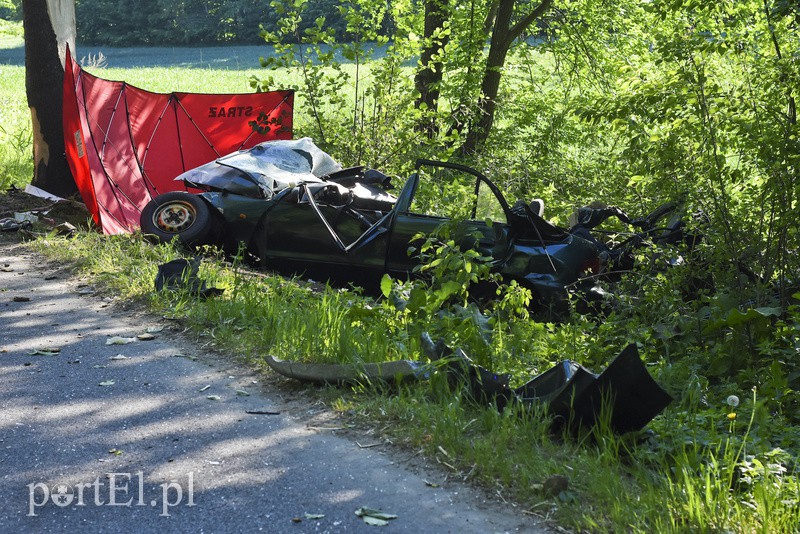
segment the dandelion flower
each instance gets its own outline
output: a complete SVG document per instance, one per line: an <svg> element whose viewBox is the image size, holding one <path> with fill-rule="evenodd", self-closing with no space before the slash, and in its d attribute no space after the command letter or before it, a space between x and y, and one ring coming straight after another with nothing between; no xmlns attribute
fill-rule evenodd
<svg viewBox="0 0 800 534"><path fill-rule="evenodd" d="M739 398L735 395L731 395L727 397L726 401L727 405L732 406L730 407L735 407L739 405Z"/></svg>

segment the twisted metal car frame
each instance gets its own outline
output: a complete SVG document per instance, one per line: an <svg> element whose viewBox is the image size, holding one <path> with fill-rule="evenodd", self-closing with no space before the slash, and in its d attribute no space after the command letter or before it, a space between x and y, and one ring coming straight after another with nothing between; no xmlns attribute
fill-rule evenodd
<svg viewBox="0 0 800 534"><path fill-rule="evenodd" d="M379 171L357 167L344 169L306 138L302 140L265 142L251 149L230 154L176 177L194 192L171 192L154 198L141 213L141 230L167 242L176 237L187 245L216 244L234 252L241 243L263 266L330 279L367 284L376 282L385 273L402 278L411 276L420 259L407 252L421 235L431 235L452 219L428 208L435 203L447 205L448 199L438 198L424 206L421 202L420 188L434 188L433 197L450 187L436 172L456 173L457 179L472 195L448 206L465 215L457 222L462 248L473 248L491 259L491 269L507 281L514 280L533 291L537 302L566 303L567 286L576 283L584 272L598 266L597 245L545 221L533 206L520 201L511 207L495 184L480 172L464 165L419 159L416 172L409 177L397 196L390 194L390 178Z"/></svg>

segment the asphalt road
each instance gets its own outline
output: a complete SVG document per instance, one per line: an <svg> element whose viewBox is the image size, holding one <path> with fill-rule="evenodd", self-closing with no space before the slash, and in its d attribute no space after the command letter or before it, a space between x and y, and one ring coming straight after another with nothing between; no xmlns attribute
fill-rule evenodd
<svg viewBox="0 0 800 534"><path fill-rule="evenodd" d="M335 532L545 532L536 519L479 491L447 480L445 473L365 435L358 439L337 435L337 421L323 408L302 397L302 390L283 388L220 355L204 353L167 327L152 334L156 338L118 345L106 344L114 337L132 338L163 327L166 321L127 312L66 273L11 244L0 244L0 532ZM384 526L369 526L354 513L363 506L397 515Z"/></svg>

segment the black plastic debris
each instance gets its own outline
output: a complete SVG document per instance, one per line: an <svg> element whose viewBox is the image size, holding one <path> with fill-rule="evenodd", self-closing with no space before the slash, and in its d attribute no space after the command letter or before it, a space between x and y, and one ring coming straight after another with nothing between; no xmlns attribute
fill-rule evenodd
<svg viewBox="0 0 800 534"><path fill-rule="evenodd" d="M212 287L208 287L205 281L198 276L199 270L200 258L193 258L192 260L182 259L173 260L159 266L155 282L155 287L157 291L168 290L186 290L202 298L213 297L221 294L225 291L220 288Z"/></svg>
<svg viewBox="0 0 800 534"><path fill-rule="evenodd" d="M476 364L460 349L453 350L440 341L434 344L427 334L423 334L422 346L431 360L448 359L447 368L450 385L466 384L468 394L476 401L483 404L493 403L500 410L513 403L529 405L545 402L557 428L568 425L571 429L590 428L606 417L611 430L620 434L641 429L672 402L672 397L658 385L649 373L641 359L635 344L628 345L600 375L596 374L570 360L565 360L514 390L509 387L511 375L495 373Z"/></svg>
<svg viewBox="0 0 800 534"><path fill-rule="evenodd" d="M641 359L635 344L629 344L599 376L577 363L567 360L562 362L513 391L513 399L523 403L546 402L558 425L566 424L572 427L592 427L607 413L610 428L618 434L640 430L672 402L672 397L659 386L649 373Z"/></svg>
<svg viewBox="0 0 800 534"><path fill-rule="evenodd" d="M554 428L589 429L606 421L613 432L620 434L641 429L668 406L674 400L652 378L641 359L635 344L628 345L599 376L573 361L565 360L513 390L510 386L512 375L496 373L477 364L460 348L451 349L441 339L435 344L425 332L422 336L422 347L431 363L407 360L356 365L294 362L267 356L266 361L273 370L287 377L311 383L342 384L429 379L435 371L446 373L447 381L452 391L459 390L468 398L482 405L492 405L501 411L513 404L528 406L544 404L554 419Z"/></svg>

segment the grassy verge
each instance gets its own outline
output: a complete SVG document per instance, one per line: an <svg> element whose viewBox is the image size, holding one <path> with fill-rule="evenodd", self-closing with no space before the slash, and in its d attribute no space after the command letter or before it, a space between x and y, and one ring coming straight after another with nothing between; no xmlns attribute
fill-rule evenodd
<svg viewBox="0 0 800 534"><path fill-rule="evenodd" d="M792 532L800 522L800 491L793 455L798 439L796 428L776 426L777 416L765 412L767 404L754 390L726 403L724 390L702 387L688 378L689 369L645 349L657 377L679 400L649 425L650 431L619 437L601 429L585 436L552 435L546 415L537 411L497 410L476 405L438 379L407 385L321 391L334 408L372 429L376 435L437 460L452 478L480 484L498 499L516 502L524 512L552 519L569 528L594 531L657 532ZM170 246L155 246L136 236L103 237L89 232L74 239L47 237L30 243L34 249L60 262L68 262L121 298L140 300L157 313L179 318L212 347L257 363L267 354L294 359L349 362L421 358L413 340L422 328L436 328L435 319L424 325L405 323L387 301L377 302L354 291L315 286L262 273L253 273L233 263L208 260L201 265L201 275L209 284L226 289L222 296L199 301L186 294L156 293L152 290L157 265L181 255ZM556 359L571 357L597 370L616 353L615 336L637 339L635 322L615 323L613 319L601 327L579 318L558 326L518 320L500 348L495 347L494 369L514 372L519 379L547 368Z"/></svg>

